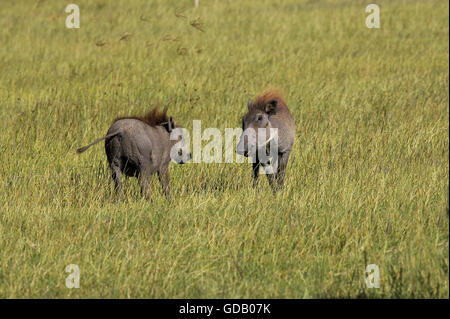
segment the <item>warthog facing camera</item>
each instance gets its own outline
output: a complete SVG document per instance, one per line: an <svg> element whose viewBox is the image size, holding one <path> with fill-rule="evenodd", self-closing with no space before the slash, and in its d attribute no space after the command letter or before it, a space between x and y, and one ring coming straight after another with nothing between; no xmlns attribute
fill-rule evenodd
<svg viewBox="0 0 450 319"><path fill-rule="evenodd" d="M256 186L260 167L271 167L271 171L266 171L269 183L274 192L282 186L284 182L286 168L295 137L295 126L293 118L286 104L280 94L272 90L267 90L254 100L256 101L248 100L248 111L244 116L242 120L242 125L243 133L237 146L237 153L246 157L252 157L253 163L253 185Z"/></svg>

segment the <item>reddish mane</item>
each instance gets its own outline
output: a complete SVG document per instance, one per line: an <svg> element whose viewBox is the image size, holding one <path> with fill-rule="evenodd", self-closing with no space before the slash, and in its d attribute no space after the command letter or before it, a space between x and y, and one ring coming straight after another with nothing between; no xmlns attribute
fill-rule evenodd
<svg viewBox="0 0 450 319"><path fill-rule="evenodd" d="M270 101L275 100L280 104L286 106L286 104L283 98L281 93L278 90L274 89L267 89L262 93L255 99L254 100L252 105L258 109L264 109L265 107Z"/></svg>
<svg viewBox="0 0 450 319"><path fill-rule="evenodd" d="M162 112L160 111L159 110L157 106L148 112L143 116L136 116L120 117L115 119L114 122L123 119L136 119L141 121L151 126L156 126L167 123L169 119L167 115L167 109L165 108Z"/></svg>

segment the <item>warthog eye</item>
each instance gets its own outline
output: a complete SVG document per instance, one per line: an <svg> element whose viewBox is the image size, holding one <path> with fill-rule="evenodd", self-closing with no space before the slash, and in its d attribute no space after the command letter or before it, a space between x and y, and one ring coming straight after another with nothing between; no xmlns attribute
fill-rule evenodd
<svg viewBox="0 0 450 319"><path fill-rule="evenodd" d="M182 149L179 149L178 151L178 155L181 156L182 156Z"/></svg>
<svg viewBox="0 0 450 319"><path fill-rule="evenodd" d="M263 117L262 115L258 115L256 119L258 121L262 121Z"/></svg>

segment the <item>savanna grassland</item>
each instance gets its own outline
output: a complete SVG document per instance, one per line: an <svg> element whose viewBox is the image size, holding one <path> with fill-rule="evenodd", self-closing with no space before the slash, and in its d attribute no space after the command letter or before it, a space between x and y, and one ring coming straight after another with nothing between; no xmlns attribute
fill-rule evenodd
<svg viewBox="0 0 450 319"><path fill-rule="evenodd" d="M449 171L449 7L448 1L379 1L381 29L367 29L365 6L374 1L248 1L224 1L202 0L196 9L193 0L172 1L74 1L80 6L81 28L66 29L65 1L6 1L0 4L0 297L5 298L331 298L449 298L449 220L446 212ZM74 150L104 135L115 117L143 113L156 104L167 107L178 123L191 130L193 120L202 120L202 127L240 127L247 101L268 87L280 88L294 116L297 130L284 190L273 196L265 178L261 178L257 189L252 188L250 164L170 164L172 202L165 200L156 176L151 183L152 203L141 197L136 179L126 179L122 198L115 197L102 142L79 156ZM66 289L66 265L77 264L81 270L80 289ZM380 269L380 289L367 289L365 267L376 263Z"/></svg>

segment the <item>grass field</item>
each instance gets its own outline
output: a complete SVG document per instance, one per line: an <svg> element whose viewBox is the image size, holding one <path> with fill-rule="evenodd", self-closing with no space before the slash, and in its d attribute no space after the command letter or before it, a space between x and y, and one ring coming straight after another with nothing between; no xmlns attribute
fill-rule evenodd
<svg viewBox="0 0 450 319"><path fill-rule="evenodd" d="M381 29L369 29L365 26L367 1L268 1L225 1L201 0L197 9L193 1L79 0L81 28L67 30L64 1L2 1L0 8L0 218L0 298L365 298L449 298L449 220L446 213L449 169L449 2L445 1L379 1ZM284 189L274 197L264 177L256 190L252 188L250 164L192 164L170 166L172 203L165 200L156 177L151 181L152 203L141 197L137 180L126 180L123 199L117 200L114 194L102 143L79 156L74 150L104 135L115 117L146 112L153 104L168 105L171 116L190 131L194 120L202 120L202 127L239 127L246 108L246 101L271 86L281 89L296 121L297 134ZM367 289L365 268L369 263L380 266L380 289ZM66 289L66 265L77 264L80 269L80 289Z"/></svg>

